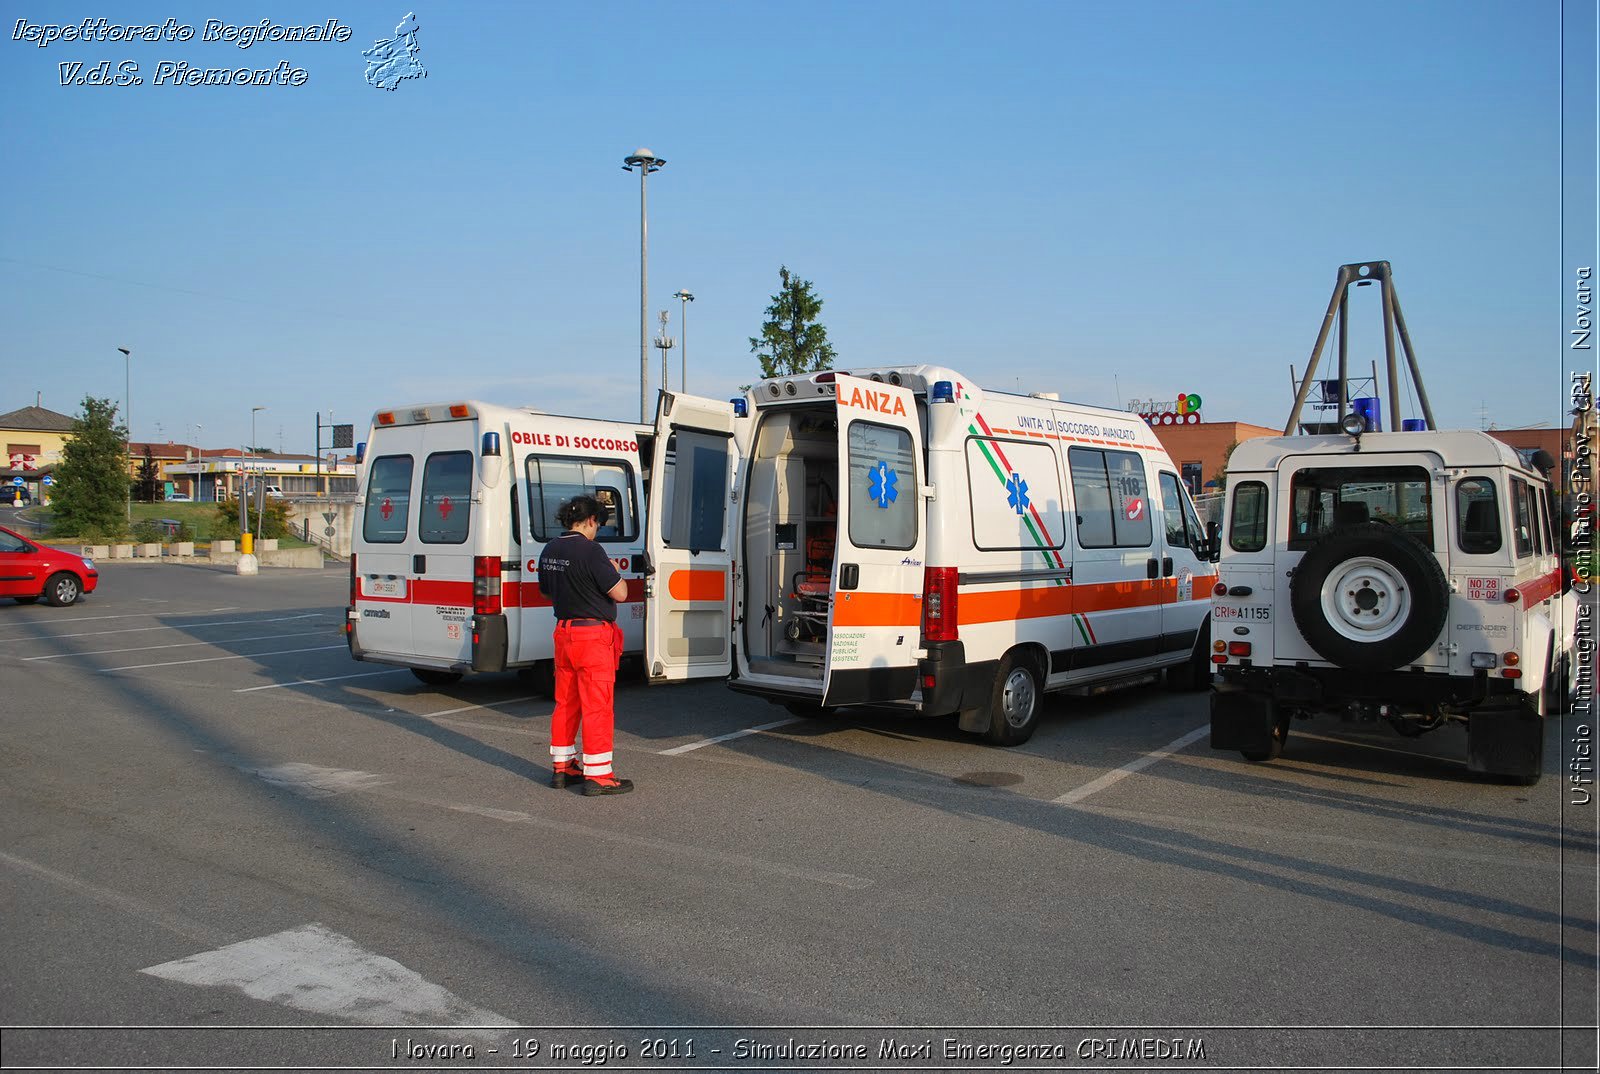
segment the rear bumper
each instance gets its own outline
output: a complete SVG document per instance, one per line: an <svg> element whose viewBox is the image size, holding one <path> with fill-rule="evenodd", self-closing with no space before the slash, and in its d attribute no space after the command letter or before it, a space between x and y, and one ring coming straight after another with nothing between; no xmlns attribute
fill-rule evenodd
<svg viewBox="0 0 1600 1074"><path fill-rule="evenodd" d="M1438 705L1467 708L1501 699L1510 700L1522 692L1521 681L1490 677L1485 671L1465 676L1399 671L1356 675L1342 669L1315 667L1242 667L1229 665L1217 669L1220 681L1230 686L1268 694L1284 705L1309 707L1334 706L1349 702L1391 703L1429 710Z"/></svg>
<svg viewBox="0 0 1600 1074"><path fill-rule="evenodd" d="M926 655L918 663L918 682L921 692L923 710L930 715L944 715L987 705L999 667L998 660L970 662L966 658L963 642L959 641L926 643Z"/></svg>

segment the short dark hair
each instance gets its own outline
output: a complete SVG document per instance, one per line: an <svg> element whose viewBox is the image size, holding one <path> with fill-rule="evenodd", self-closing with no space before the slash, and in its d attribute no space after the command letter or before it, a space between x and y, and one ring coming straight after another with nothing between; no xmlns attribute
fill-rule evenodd
<svg viewBox="0 0 1600 1074"><path fill-rule="evenodd" d="M602 527L609 521L609 508L592 495L582 494L572 498L561 505L557 513L557 521L565 529L571 529L576 525L594 517Z"/></svg>

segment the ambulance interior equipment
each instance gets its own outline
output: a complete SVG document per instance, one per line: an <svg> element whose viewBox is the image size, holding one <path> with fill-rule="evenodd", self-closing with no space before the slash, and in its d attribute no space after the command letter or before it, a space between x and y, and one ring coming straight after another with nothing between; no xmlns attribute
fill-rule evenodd
<svg viewBox="0 0 1600 1074"><path fill-rule="evenodd" d="M769 672L822 679L837 534L838 498L837 420L832 404L772 414L760 427L747 481L748 509L745 514L744 545L748 555L748 613L755 621L747 633L750 660Z"/></svg>

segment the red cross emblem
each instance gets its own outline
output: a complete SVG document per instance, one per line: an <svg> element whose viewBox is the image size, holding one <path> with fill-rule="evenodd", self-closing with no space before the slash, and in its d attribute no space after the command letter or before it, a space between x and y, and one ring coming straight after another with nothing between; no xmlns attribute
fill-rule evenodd
<svg viewBox="0 0 1600 1074"><path fill-rule="evenodd" d="M382 502L380 509L380 514L385 521L389 519L393 512L392 504L390 498L385 498Z"/></svg>
<svg viewBox="0 0 1600 1074"><path fill-rule="evenodd" d="M447 520L453 508L450 498L447 496L442 499L438 508L441 518Z"/></svg>

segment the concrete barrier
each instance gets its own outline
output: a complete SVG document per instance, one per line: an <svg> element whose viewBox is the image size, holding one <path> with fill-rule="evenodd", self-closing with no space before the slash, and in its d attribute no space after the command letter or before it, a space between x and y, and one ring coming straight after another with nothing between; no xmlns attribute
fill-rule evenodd
<svg viewBox="0 0 1600 1074"><path fill-rule="evenodd" d="M235 554L235 542L231 540L213 540L210 544L209 554L211 559L217 559Z"/></svg>
<svg viewBox="0 0 1600 1074"><path fill-rule="evenodd" d="M80 554L85 557L93 559L104 559L109 558L109 553L108 546L100 545L82 545Z"/></svg>
<svg viewBox="0 0 1600 1074"><path fill-rule="evenodd" d="M178 542L173 544L165 546L167 556L182 557L194 557L194 542Z"/></svg>
<svg viewBox="0 0 1600 1074"><path fill-rule="evenodd" d="M269 552L278 550L279 540L275 538L261 538L255 542L255 551L258 553Z"/></svg>
<svg viewBox="0 0 1600 1074"><path fill-rule="evenodd" d="M134 552L133 545L129 544L114 544L109 547L109 558L116 560L133 558Z"/></svg>
<svg viewBox="0 0 1600 1074"><path fill-rule="evenodd" d="M138 558L147 558L160 559L163 554L163 546L159 543L140 543L134 546L134 556Z"/></svg>

